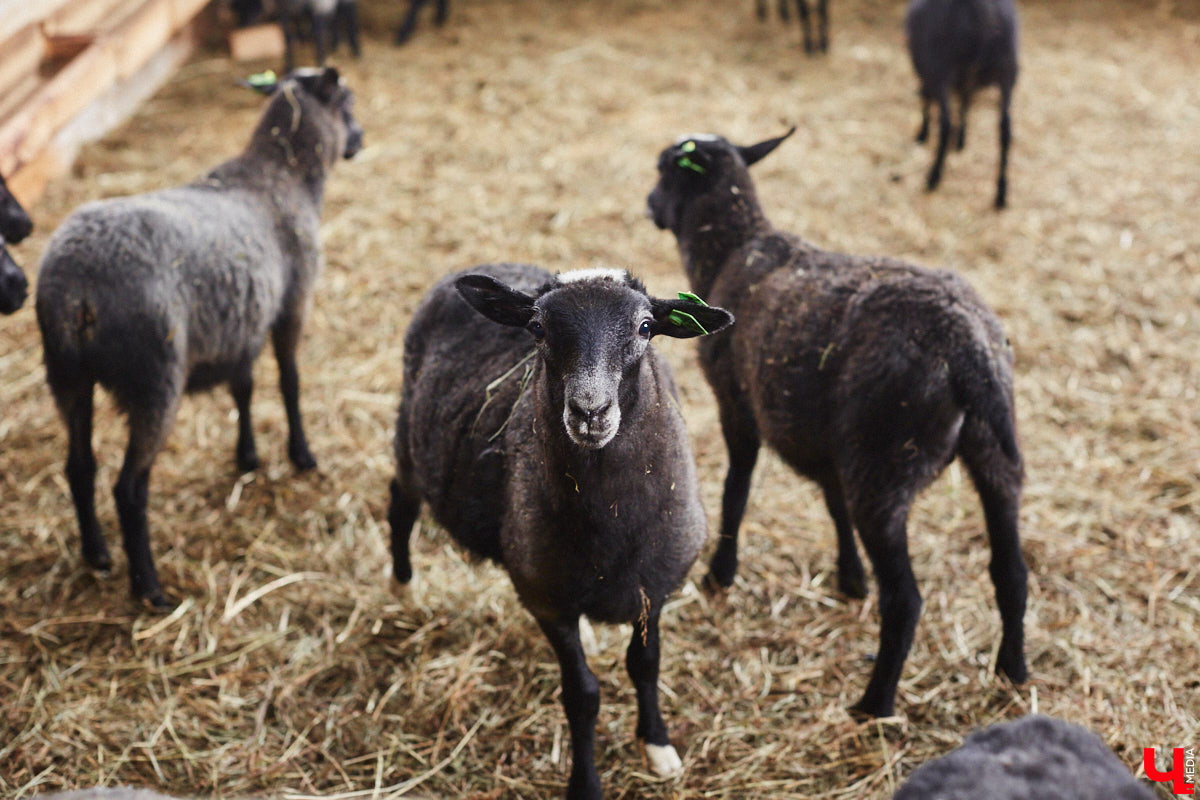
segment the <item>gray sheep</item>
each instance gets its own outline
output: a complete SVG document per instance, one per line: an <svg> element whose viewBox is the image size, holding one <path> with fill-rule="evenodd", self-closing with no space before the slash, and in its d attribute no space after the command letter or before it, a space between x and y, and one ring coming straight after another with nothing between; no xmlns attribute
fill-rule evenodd
<svg viewBox="0 0 1200 800"><path fill-rule="evenodd" d="M151 465L166 440L182 394L228 383L238 409L237 467L245 471L258 465L250 414L253 363L269 334L273 342L289 426L288 455L298 469L315 468L301 424L296 351L314 282L322 266L319 220L326 174L337 160L353 156L361 147L362 131L352 114L352 93L332 69L298 71L259 90L272 96L244 152L189 185L148 194L91 203L75 211L52 236L42 260L35 307L43 339L47 378L70 435L67 474L79 522L85 563L103 572L112 564L94 508L95 461L91 445L93 394L96 382L109 389L129 420L129 443L114 491L134 596L157 610L173 605L163 594L149 547L146 507Z"/></svg>
<svg viewBox="0 0 1200 800"><path fill-rule="evenodd" d="M907 550L906 520L913 498L957 456L962 458L982 500L992 551L991 574L1003 623L997 670L1019 683L1027 677L1022 645L1027 573L1019 548L1018 513L1023 471L1013 416L1011 350L995 316L965 281L951 272L925 269L889 258L867 258L827 252L773 228L762 212L747 167L769 154L787 135L742 148L714 135L687 136L661 152L658 181L647 202L655 224L674 233L693 291L730 310L740 322L731 335L702 340L699 359L717 398L729 456L720 535L707 580L710 588L730 587L737 567L737 537L760 444L765 441L796 471L819 484L838 533L838 587L853 597L865 596L864 571L853 540L855 527L874 566L880 594L881 640L871 679L855 710L871 716L890 716L900 675L922 604Z"/></svg>
<svg viewBox="0 0 1200 800"><path fill-rule="evenodd" d="M1013 0L911 0L906 17L906 29L909 52L920 83L922 120L916 141L923 143L928 138L931 102L938 103L939 133L935 158L927 177L927 189L932 190L939 185L951 130L949 95L952 90L958 94L960 108L956 147L960 151L965 145L967 113L972 95L979 89L997 85L1000 90L1000 119L999 124L1000 162L994 206L998 209L1006 207L1008 150L1011 142L1010 104L1018 73L1018 31L1016 11Z"/></svg>
<svg viewBox="0 0 1200 800"><path fill-rule="evenodd" d="M818 30L819 40L814 42L810 12L808 0L795 0L802 31L805 52L811 55L818 51L823 52L828 52L828 0L816 0L818 21ZM767 0L756 0L756 13L759 20L765 22L768 7ZM778 0L778 12L781 19L786 21L790 18L789 0Z"/></svg>
<svg viewBox="0 0 1200 800"><path fill-rule="evenodd" d="M653 335L689 337L720 330L733 320L726 311L687 300L655 300L624 270L583 270L554 276L532 265L487 265L445 279L432 289L415 313L405 340L404 381L395 437L396 473L389 512L395 579L406 584L412 577L408 538L423 499L437 520L468 552L504 565L523 605L533 614L557 655L563 677L562 701L571 733L573 759L567 794L573 800L602 796L592 749L600 692L580 645L579 617L635 625L625 660L639 703L636 734L654 771L663 776L677 774L683 766L669 739L658 704L659 616L666 596L682 581L705 540L706 526L691 455L669 368L648 344Z"/></svg>
<svg viewBox="0 0 1200 800"><path fill-rule="evenodd" d="M961 747L918 768L894 796L894 800L1061 800L1065 798L1103 798L1107 800L1154 800L1153 792L1134 778L1125 766L1096 735L1077 725L1041 715L1031 715L1013 722L995 725L972 734Z"/></svg>
<svg viewBox="0 0 1200 800"><path fill-rule="evenodd" d="M7 249L7 244L16 244L25 239L32 231L33 223L21 204L9 190L4 180L0 176L0 314L12 314L22 306L27 295L28 282L21 268L12 258Z"/></svg>

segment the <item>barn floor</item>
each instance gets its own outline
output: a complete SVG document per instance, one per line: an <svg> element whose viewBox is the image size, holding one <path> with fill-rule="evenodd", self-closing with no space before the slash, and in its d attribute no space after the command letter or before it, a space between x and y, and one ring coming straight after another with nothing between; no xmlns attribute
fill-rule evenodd
<svg viewBox="0 0 1200 800"><path fill-rule="evenodd" d="M997 143L993 94L977 101L966 151L951 154L941 190L921 191L931 152L911 142L919 119L897 2L836 1L830 56L805 59L795 29L756 23L749 3L648 0L457 0L445 30L425 25L409 48L393 49L386 37L397 8L380 9L362 62L345 64L369 146L330 178L324 227L328 258L301 354L305 422L320 471L297 476L285 458L285 421L272 359L260 359L255 412L263 469L252 476L235 472L233 403L224 391L187 400L153 475L150 506L152 544L165 585L184 600L172 616L146 615L131 604L110 492L124 447L123 423L106 397L97 406L98 505L118 567L107 582L83 569L63 467L66 438L43 380L33 303L0 325L0 796L21 799L50 789L122 782L187 794L455 798L550 797L564 791L570 754L554 656L498 568L470 565L427 518L421 523L411 592L392 596L385 508L404 329L422 292L446 271L489 260L529 260L552 269L627 265L661 295L685 288L672 237L642 218L658 151L682 131L717 130L745 144L799 125L796 135L756 169L761 198L773 222L832 249L893 255L960 270L998 311L1016 349L1018 414L1028 471L1021 530L1031 576L1027 650L1033 681L1015 689L990 672L999 635L980 509L968 479L956 464L922 496L910 519L911 552L926 605L892 719L860 725L845 712L864 687L877 639L876 596L849 602L833 589L834 532L817 492L770 455L760 461L743 530L742 571L732 592L715 600L696 590L701 564L664 614L663 705L687 772L675 782L650 779L633 739L635 703L623 665L626 631L598 628L603 654L591 660L604 693L596 754L609 798L885 798L918 765L958 744L971 729L1036 709L1093 727L1136 770L1144 748L1200 745L1200 336L1200 14L1185 2L1024 2L1023 70L1015 101L1008 212L991 211ZM13 251L32 277L48 234L80 202L183 182L241 149L262 102L232 84L247 69L211 52L197 57L122 130L84 151L71 177L56 184L35 212L38 234ZM676 366L711 524L716 529L725 457L713 401L687 341L656 344Z"/></svg>

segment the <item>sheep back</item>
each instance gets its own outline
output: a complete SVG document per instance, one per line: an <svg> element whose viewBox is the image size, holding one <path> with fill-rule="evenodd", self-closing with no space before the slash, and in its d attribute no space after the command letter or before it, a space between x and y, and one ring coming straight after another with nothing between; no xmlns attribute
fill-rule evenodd
<svg viewBox="0 0 1200 800"><path fill-rule="evenodd" d="M1134 779L1125 766L1096 735L1077 725L1040 715L1032 715L1010 723L996 725L972 734L960 748L917 769L896 794L893 800L978 800L1059 800L1064 797L1102 797L1108 800L1152 800L1153 793Z"/></svg>
<svg viewBox="0 0 1200 800"><path fill-rule="evenodd" d="M119 400L129 401L129 394L145 390L130 370L149 376L148 364L183 366L189 389L199 389L228 378L230 370L254 359L276 319L304 293L297 279L299 273L315 270L319 250L315 226L290 225L255 194L199 183L144 195L102 201L82 206L53 235L42 261L38 285L38 316L43 328L48 365L66 359L68 363L86 363L94 378L114 389ZM311 261L312 268L296 268L296 261Z"/></svg>
<svg viewBox="0 0 1200 800"><path fill-rule="evenodd" d="M708 300L733 312L739 323L728 336L701 339L701 363L718 394L741 393L740 387L755 387L747 396L763 435L793 467L808 475L821 470L846 443L874 435L860 425L871 418L892 429L909 427L922 450L935 451L919 464L932 477L953 451L954 439L944 439L949 423L967 406L993 426L1006 441L1013 437L1010 411L993 407L968 382L995 379L1006 397L1012 394L1012 355L998 321L966 281L952 272L922 268L889 258L853 256L822 251L787 234L772 233L756 237L733 255L714 283ZM934 438L922 440L924 430Z"/></svg>
<svg viewBox="0 0 1200 800"><path fill-rule="evenodd" d="M458 543L477 556L502 561L499 539L507 477L505 424L527 382L525 368L533 363L534 342L525 330L496 325L471 308L455 289L454 280L464 273L489 275L529 294L552 279L551 274L535 266L519 264L488 264L445 277L432 288L415 311L405 338L403 385L395 439L395 451L399 470L406 472L430 507L434 517ZM488 385L495 382L489 401Z"/></svg>

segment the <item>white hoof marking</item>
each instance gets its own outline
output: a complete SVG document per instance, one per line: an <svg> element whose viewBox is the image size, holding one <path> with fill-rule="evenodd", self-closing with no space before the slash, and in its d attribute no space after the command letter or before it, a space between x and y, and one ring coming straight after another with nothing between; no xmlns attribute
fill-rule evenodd
<svg viewBox="0 0 1200 800"><path fill-rule="evenodd" d="M660 777L670 778L680 775L683 770L682 762L674 747L670 744L662 746L645 743L644 745L646 758L653 772Z"/></svg>

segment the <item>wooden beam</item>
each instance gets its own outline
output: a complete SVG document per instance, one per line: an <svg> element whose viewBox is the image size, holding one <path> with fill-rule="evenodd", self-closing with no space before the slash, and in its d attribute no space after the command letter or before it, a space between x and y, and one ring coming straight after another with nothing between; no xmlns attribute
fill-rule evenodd
<svg viewBox="0 0 1200 800"><path fill-rule="evenodd" d="M79 2L79 0L0 0L0 41L7 40L27 26L37 23L64 7L70 2Z"/></svg>

